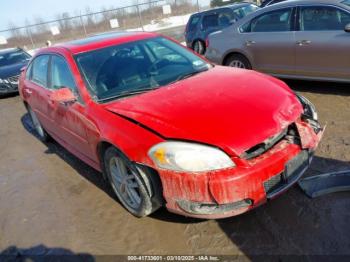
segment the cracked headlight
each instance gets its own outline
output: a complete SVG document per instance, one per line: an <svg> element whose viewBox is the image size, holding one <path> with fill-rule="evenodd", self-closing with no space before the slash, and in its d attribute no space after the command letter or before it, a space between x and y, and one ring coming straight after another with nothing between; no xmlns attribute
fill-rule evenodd
<svg viewBox="0 0 350 262"><path fill-rule="evenodd" d="M301 95L297 94L296 94L299 100L303 107L304 111L304 115L312 119L317 121L318 119L318 115L315 107L308 99Z"/></svg>
<svg viewBox="0 0 350 262"><path fill-rule="evenodd" d="M184 142L163 142L152 147L148 153L151 158L159 168L167 169L176 171L195 172L202 172L234 167L235 165L228 155L222 151L216 148L204 145Z"/></svg>

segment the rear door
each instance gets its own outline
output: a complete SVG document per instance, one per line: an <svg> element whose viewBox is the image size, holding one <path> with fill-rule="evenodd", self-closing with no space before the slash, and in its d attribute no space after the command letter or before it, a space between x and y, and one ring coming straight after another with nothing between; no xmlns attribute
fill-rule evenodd
<svg viewBox="0 0 350 262"><path fill-rule="evenodd" d="M39 120L45 129L51 132L55 130L54 124L49 114L52 105L49 102L50 90L48 90L48 71L50 56L48 55L41 55L35 58L28 69L26 77L24 81L23 94L28 102L33 111L35 112Z"/></svg>
<svg viewBox="0 0 350 262"><path fill-rule="evenodd" d="M217 11L212 11L204 14L203 19L202 17L201 39L205 40L207 36L211 33L216 31L220 29L219 22L219 12Z"/></svg>
<svg viewBox="0 0 350 262"><path fill-rule="evenodd" d="M350 42L350 34L344 31L345 26L350 23L350 14L344 10L333 6L314 5L310 6L303 6L299 8L299 15L300 31L296 32L296 74L309 77L319 77L345 79L350 79L350 54L349 50Z"/></svg>
<svg viewBox="0 0 350 262"><path fill-rule="evenodd" d="M283 8L264 13L256 17L246 24L241 28L245 49L250 58L254 69L267 73L287 75L294 74L295 54L295 13L294 8Z"/></svg>

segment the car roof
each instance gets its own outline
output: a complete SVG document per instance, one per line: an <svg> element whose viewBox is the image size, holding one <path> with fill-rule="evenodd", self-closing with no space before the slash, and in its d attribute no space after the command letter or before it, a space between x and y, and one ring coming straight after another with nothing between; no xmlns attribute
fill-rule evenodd
<svg viewBox="0 0 350 262"><path fill-rule="evenodd" d="M251 19L267 12L286 7L292 7L300 5L332 5L341 6L341 7L350 11L350 7L342 3L345 0L288 0L282 2L271 5L261 8L254 12L249 14L243 18L235 24L238 28L240 26Z"/></svg>
<svg viewBox="0 0 350 262"><path fill-rule="evenodd" d="M20 50L20 48L7 48L5 49L0 49L0 55L5 54L16 51Z"/></svg>
<svg viewBox="0 0 350 262"><path fill-rule="evenodd" d="M269 8L276 7L280 7L293 5L304 4L342 4L343 0L289 0L274 4L263 8L263 10L267 10Z"/></svg>
<svg viewBox="0 0 350 262"><path fill-rule="evenodd" d="M251 5L255 5L254 3L248 2L239 2L237 3L231 4L223 6L212 8L208 10L203 11L192 14L192 16L196 15L200 15L205 14L209 12L215 11L223 9L232 9L232 10L245 6Z"/></svg>
<svg viewBox="0 0 350 262"><path fill-rule="evenodd" d="M145 32L135 32L119 31L117 32L112 32L95 35L85 38L68 42L55 45L54 46L42 49L39 53L43 53L53 51L61 48L65 49L69 51L74 55L76 54L94 50L106 47L120 44L144 39L159 36L159 35L155 33Z"/></svg>

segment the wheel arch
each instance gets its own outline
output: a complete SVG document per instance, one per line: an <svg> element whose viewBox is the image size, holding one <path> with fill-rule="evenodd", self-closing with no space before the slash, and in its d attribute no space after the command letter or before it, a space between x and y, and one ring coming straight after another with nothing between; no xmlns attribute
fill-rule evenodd
<svg viewBox="0 0 350 262"><path fill-rule="evenodd" d="M145 164L135 162L132 160L129 161L133 161L141 177L142 176L146 182L145 175L150 181L152 185L146 184L150 195L153 203L159 205L163 205L164 201L163 194L163 188L160 176L158 172L153 168ZM112 143L105 140L101 140L97 145L97 153L99 160L102 172L103 177L106 181L108 180L105 169L104 158L104 154L108 148L113 147L122 154L128 158L129 158L119 147Z"/></svg>

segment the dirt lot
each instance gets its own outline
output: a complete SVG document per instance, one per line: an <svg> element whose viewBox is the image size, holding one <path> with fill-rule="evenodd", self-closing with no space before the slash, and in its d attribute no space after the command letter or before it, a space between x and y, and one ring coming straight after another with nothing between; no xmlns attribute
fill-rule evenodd
<svg viewBox="0 0 350 262"><path fill-rule="evenodd" d="M220 220L205 221L186 218L171 214L164 210L160 210L150 217L138 219L126 212L116 200L108 186L103 182L98 173L77 159L56 143L43 144L33 136L30 122L18 95L0 99L0 251L9 252L11 246L28 249L39 254L47 251L44 246L53 252L58 248L64 248L60 252L86 253L95 255L102 254L241 254L249 258L259 254L292 255L311 254L350 254L350 192L338 193L310 200L296 186L279 198L249 213L236 217ZM290 86L301 92L317 106L322 123L327 125L327 129L311 168L306 175L313 175L323 172L350 168L350 86L334 84L299 82L289 82Z"/></svg>

